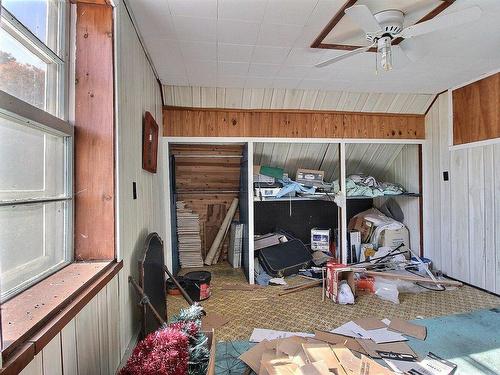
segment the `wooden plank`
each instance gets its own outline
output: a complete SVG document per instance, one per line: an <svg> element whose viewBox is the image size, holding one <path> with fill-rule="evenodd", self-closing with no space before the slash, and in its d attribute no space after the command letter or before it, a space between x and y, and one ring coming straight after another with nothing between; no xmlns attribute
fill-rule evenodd
<svg viewBox="0 0 500 375"><path fill-rule="evenodd" d="M78 3L77 8L76 33L76 46L75 125L74 148L75 155L74 178L75 199L74 240L75 256L76 260L91 260L114 259L115 255L114 227L115 223L114 212L115 187L114 182L114 102L113 79L113 7Z"/></svg>
<svg viewBox="0 0 500 375"><path fill-rule="evenodd" d="M62 375L63 373L62 360L61 353L61 335L56 335L47 345L42 351L43 373L45 375Z"/></svg>
<svg viewBox="0 0 500 375"><path fill-rule="evenodd" d="M500 105L500 72L465 86L452 91L453 105L453 144L456 145L485 140L492 139L500 137Z"/></svg>
<svg viewBox="0 0 500 375"><path fill-rule="evenodd" d="M77 358L76 335L76 322L74 318L61 330L61 351L63 367L63 375L78 375Z"/></svg>
<svg viewBox="0 0 500 375"><path fill-rule="evenodd" d="M98 317L99 309L98 307L97 298L93 298L76 317L76 336L78 372L79 375L91 375L100 374L100 354Z"/></svg>
<svg viewBox="0 0 500 375"><path fill-rule="evenodd" d="M164 136L232 137L279 137L302 138L370 138L405 139L424 139L424 115L368 113L300 110L257 110L217 108L216 109L177 107L164 107Z"/></svg>

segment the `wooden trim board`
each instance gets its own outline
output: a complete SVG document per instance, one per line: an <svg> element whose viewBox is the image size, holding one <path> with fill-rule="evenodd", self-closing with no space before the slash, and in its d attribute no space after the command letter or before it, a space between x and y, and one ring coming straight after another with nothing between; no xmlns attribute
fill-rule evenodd
<svg viewBox="0 0 500 375"><path fill-rule="evenodd" d="M389 139L425 139L425 115L342 112L335 111L279 110L243 110L238 109L171 107L166 106L163 112L163 135L167 137L260 137L283 138L340 138Z"/></svg>
<svg viewBox="0 0 500 375"><path fill-rule="evenodd" d="M74 251L76 260L111 260L115 258L115 196L114 173L115 169L114 154L114 107L113 44L113 11L112 6L78 3L76 25L75 120L74 151L75 156L74 171L74 189L75 193L74 204Z"/></svg>

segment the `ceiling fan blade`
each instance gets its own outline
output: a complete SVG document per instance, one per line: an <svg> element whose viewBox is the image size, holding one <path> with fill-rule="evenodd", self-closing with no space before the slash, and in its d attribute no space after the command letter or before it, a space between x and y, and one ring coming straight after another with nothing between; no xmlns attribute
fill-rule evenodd
<svg viewBox="0 0 500 375"><path fill-rule="evenodd" d="M382 29L380 25L370 10L366 5L355 5L345 9L345 13L357 24L367 33L374 33L379 31Z"/></svg>
<svg viewBox="0 0 500 375"><path fill-rule="evenodd" d="M315 65L315 67L324 67L337 62L353 56L367 51L371 48L377 44L375 42L374 44L356 49L341 55L321 62Z"/></svg>
<svg viewBox="0 0 500 375"><path fill-rule="evenodd" d="M410 26L405 29L398 35L406 39L444 29L474 21L480 18L482 11L479 7L475 6L469 8L445 15L436 17L427 21Z"/></svg>

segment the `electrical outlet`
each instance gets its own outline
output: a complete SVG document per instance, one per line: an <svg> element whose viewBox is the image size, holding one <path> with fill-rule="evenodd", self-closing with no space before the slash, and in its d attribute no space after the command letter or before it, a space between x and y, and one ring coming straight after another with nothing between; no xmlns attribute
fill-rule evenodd
<svg viewBox="0 0 500 375"><path fill-rule="evenodd" d="M445 181L449 181L449 173L448 171L444 171L443 174L443 180Z"/></svg>
<svg viewBox="0 0 500 375"><path fill-rule="evenodd" d="M137 195L136 182L133 182L133 199L135 200L137 199Z"/></svg>

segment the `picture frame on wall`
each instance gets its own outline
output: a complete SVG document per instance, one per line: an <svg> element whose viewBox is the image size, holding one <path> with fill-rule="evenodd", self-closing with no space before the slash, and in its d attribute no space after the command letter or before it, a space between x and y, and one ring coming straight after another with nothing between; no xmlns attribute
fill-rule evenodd
<svg viewBox="0 0 500 375"><path fill-rule="evenodd" d="M154 173L158 172L157 171L158 143L159 127L154 118L150 112L146 111L144 115L143 126L143 144L142 161L142 165L143 169L149 172Z"/></svg>

